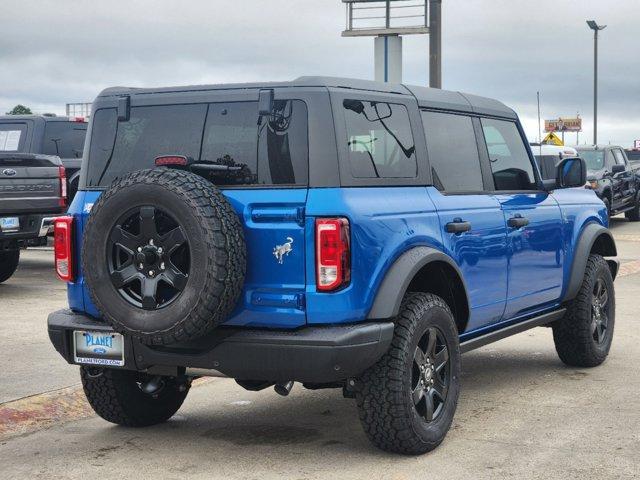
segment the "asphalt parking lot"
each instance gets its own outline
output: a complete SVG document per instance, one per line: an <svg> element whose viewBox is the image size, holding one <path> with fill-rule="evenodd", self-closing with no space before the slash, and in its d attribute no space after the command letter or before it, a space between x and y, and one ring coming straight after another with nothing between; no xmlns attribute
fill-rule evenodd
<svg viewBox="0 0 640 480"><path fill-rule="evenodd" d="M640 225L615 218L612 224L623 268L616 282L617 296L616 330L611 355L603 366L593 369L566 368L557 358L549 329L539 328L469 353L463 359L462 393L454 424L442 447L422 457L402 457L386 454L371 447L361 430L354 402L337 391L306 391L297 385L289 398L278 397L271 389L256 393L246 392L229 379L206 380L194 387L178 415L164 425L143 429L118 428L94 416L80 393L77 367L67 366L49 344L46 331L46 314L67 304L65 286L54 278L51 251L43 249L25 252L17 275L0 288L0 361L3 367L0 379L0 479L61 478L186 478L390 478L639 478L640 470L640 334L637 311L640 294Z"/></svg>

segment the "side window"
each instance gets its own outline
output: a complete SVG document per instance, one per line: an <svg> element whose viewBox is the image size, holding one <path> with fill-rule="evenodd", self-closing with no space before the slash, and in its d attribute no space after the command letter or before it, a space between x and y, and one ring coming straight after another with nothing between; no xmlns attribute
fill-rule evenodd
<svg viewBox="0 0 640 480"><path fill-rule="evenodd" d="M491 119L486 119L481 120L496 190L516 191L537 189L536 180L533 167L528 154L523 140L514 122Z"/></svg>
<svg viewBox="0 0 640 480"><path fill-rule="evenodd" d="M608 150L605 152L605 156L606 168L611 171L612 166L615 165L616 161L612 150Z"/></svg>
<svg viewBox="0 0 640 480"><path fill-rule="evenodd" d="M348 152L351 171L354 178L415 178L417 174L417 166L414 142L407 108L403 105L383 102L352 100L344 100L343 104L346 123Z"/></svg>
<svg viewBox="0 0 640 480"><path fill-rule="evenodd" d="M200 149L207 104L192 104L190 105L178 105L135 107L131 108L130 120L125 122L116 122L113 116L105 111L104 117L93 119L92 133L87 186L104 186L132 171L153 167L155 158L160 155L177 154L198 158ZM108 135L116 127L115 141L110 149ZM98 126L101 121L110 123L105 132L100 134ZM94 149L94 143L99 140L101 145Z"/></svg>
<svg viewBox="0 0 640 480"><path fill-rule="evenodd" d="M438 190L449 192L462 192L483 191L484 189L478 149L471 117L460 115L431 112L422 112L422 118L425 131L429 161L431 166L434 185Z"/></svg>
<svg viewBox="0 0 640 480"><path fill-rule="evenodd" d="M201 159L208 161L241 168L237 171L217 175L215 180L217 184L230 185L308 185L308 116L306 104L300 100L276 100L274 104L274 110L270 116L258 119L258 102L235 102L210 104L204 133Z"/></svg>
<svg viewBox="0 0 640 480"><path fill-rule="evenodd" d="M613 152L614 157L617 164L624 165L626 165L626 163L623 155L620 149L614 149Z"/></svg>

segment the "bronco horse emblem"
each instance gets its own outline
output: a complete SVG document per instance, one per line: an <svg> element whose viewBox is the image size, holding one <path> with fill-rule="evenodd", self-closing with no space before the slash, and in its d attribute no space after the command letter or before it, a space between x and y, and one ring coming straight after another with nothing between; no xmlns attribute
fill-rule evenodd
<svg viewBox="0 0 640 480"><path fill-rule="evenodd" d="M292 249L293 238L287 236L286 241L283 245L278 245L273 249L273 254L276 258L279 264L283 264L284 255L288 256Z"/></svg>

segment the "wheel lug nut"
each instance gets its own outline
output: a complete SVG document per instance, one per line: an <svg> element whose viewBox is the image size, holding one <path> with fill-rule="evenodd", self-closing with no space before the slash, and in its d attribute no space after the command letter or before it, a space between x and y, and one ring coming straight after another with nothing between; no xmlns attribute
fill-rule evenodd
<svg viewBox="0 0 640 480"><path fill-rule="evenodd" d="M160 265L160 270L165 270L165 265L163 261Z"/></svg>
<svg viewBox="0 0 640 480"><path fill-rule="evenodd" d="M144 267L143 264L139 264L139 268L141 271Z"/></svg>
<svg viewBox="0 0 640 480"><path fill-rule="evenodd" d="M140 252L142 252L142 247L138 247L137 251Z"/></svg>
<svg viewBox="0 0 640 480"><path fill-rule="evenodd" d="M150 239L149 241L149 245L154 245L154 243L153 239Z"/></svg>
<svg viewBox="0 0 640 480"><path fill-rule="evenodd" d="M149 270L149 275L152 276L154 276L155 273L152 269L150 272Z"/></svg>
<svg viewBox="0 0 640 480"><path fill-rule="evenodd" d="M162 255L163 251L162 247L158 247L158 248L157 250L160 255L161 253Z"/></svg>

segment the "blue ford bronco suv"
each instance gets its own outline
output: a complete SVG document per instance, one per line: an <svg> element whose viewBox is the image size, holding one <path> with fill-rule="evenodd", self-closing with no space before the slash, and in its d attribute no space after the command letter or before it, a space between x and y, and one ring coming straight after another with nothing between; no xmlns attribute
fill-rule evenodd
<svg viewBox="0 0 640 480"><path fill-rule="evenodd" d="M606 209L593 191L585 189L586 165L580 157L561 160L555 178L542 181L516 113L497 101L455 92L347 79L303 77L291 82L146 89L114 88L103 91L94 102L81 171L80 188L67 216L55 222L56 273L68 283L69 309L52 313L47 321L51 342L67 362L80 365L84 392L98 415L118 425L144 426L166 421L180 408L195 377L225 375L251 391L271 387L286 396L296 381L309 389L342 388L345 396L356 400L366 435L380 449L407 454L420 454L440 445L452 423L460 388L460 354L536 326L551 326L558 357L568 365L593 368L606 360L612 341L615 315L614 280L618 267L615 243L607 227Z"/></svg>

